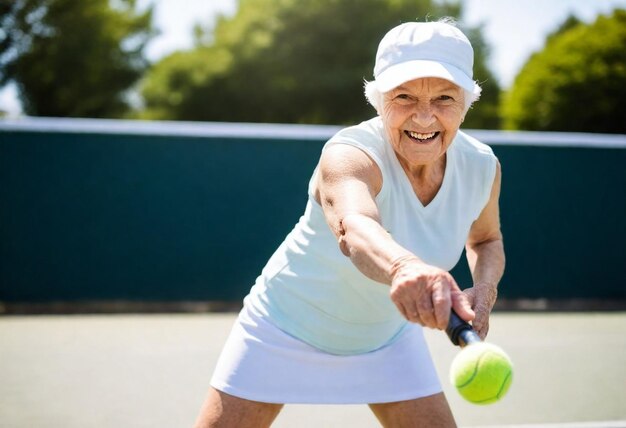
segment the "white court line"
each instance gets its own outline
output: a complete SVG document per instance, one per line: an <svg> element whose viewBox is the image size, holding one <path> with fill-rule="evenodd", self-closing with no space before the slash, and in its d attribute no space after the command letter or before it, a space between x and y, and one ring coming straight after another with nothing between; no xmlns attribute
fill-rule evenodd
<svg viewBox="0 0 626 428"><path fill-rule="evenodd" d="M559 423L537 424L500 425L479 426L465 427L468 428L626 428L626 420L619 420L617 421L608 421L586 422Z"/></svg>

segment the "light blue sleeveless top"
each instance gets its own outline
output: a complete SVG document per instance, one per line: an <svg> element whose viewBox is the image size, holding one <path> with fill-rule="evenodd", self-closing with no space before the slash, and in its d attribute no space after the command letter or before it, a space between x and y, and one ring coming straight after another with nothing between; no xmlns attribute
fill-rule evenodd
<svg viewBox="0 0 626 428"><path fill-rule="evenodd" d="M299 221L267 263L245 301L250 308L287 333L317 348L332 354L346 355L363 353L375 350L392 342L407 323L390 299L388 286L371 280L362 274L340 250L336 239L326 222L322 208L315 200L312 191L317 168L309 185L309 196L305 211ZM488 201L496 170L496 158L490 148L460 131L447 151L446 169L442 185L434 199L424 207L417 197L386 136L381 119L377 117L353 127L343 129L328 141L325 148L333 144L349 144L366 152L379 166L383 179L382 188L376 199L383 226L400 245L414 253L425 262L446 270L452 269L460 258L472 224L478 217Z"/></svg>

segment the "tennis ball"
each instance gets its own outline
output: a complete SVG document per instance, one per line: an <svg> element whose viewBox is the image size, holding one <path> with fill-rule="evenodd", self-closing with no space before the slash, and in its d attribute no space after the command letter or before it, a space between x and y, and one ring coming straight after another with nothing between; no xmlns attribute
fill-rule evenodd
<svg viewBox="0 0 626 428"><path fill-rule="evenodd" d="M505 395L511 385L513 370L511 360L502 349L494 345L482 342L467 345L453 360L450 370L450 381L457 389L462 397L473 404L489 404L497 401Z"/></svg>

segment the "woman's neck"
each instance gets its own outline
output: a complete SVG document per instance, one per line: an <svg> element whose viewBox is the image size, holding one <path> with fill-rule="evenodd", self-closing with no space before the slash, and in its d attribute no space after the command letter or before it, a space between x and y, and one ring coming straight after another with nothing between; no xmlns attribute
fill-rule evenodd
<svg viewBox="0 0 626 428"><path fill-rule="evenodd" d="M441 187L445 175L446 163L446 156L445 154L431 164L421 165L410 165L402 160L399 160L411 184L416 195L422 204L426 205L433 200Z"/></svg>

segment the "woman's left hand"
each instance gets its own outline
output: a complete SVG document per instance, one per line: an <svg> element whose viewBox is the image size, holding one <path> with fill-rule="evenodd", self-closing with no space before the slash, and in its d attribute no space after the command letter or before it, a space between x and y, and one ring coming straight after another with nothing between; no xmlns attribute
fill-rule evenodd
<svg viewBox="0 0 626 428"><path fill-rule="evenodd" d="M497 295L497 287L490 284L475 284L473 287L463 290L466 295L475 314L475 318L472 322L472 326L482 340L486 339L489 329L489 317L492 309L496 301Z"/></svg>

